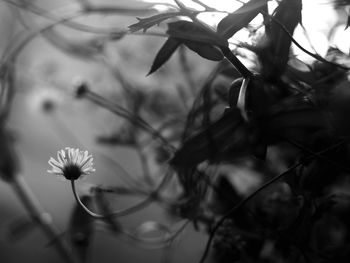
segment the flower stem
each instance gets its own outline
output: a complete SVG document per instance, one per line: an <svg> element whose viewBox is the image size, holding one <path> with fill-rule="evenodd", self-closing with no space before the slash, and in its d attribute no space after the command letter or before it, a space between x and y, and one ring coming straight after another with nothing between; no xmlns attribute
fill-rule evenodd
<svg viewBox="0 0 350 263"><path fill-rule="evenodd" d="M140 210L152 203L154 199L153 195L151 194L139 203L135 205L128 208L112 212L113 213L107 214L99 214L92 211L87 207L83 204L78 194L77 193L75 185L75 180L71 180L71 185L74 196L78 204L91 216L96 219L108 219L106 218L125 216L131 214Z"/></svg>
<svg viewBox="0 0 350 263"><path fill-rule="evenodd" d="M220 48L225 57L229 60L229 61L241 74L243 78L249 78L253 75L251 71L245 67L243 63L234 55L228 46L220 46Z"/></svg>
<svg viewBox="0 0 350 263"><path fill-rule="evenodd" d="M73 193L74 196L77 202L88 214L96 219L107 219L113 217L119 217L128 215L138 211L142 209L151 204L154 200L158 198L158 194L162 189L169 181L174 173L170 170L169 170L159 184L156 189L151 192L145 199L141 201L137 204L128 208L112 212L113 213L107 214L99 214L92 211L87 207L83 204L78 194L77 193L75 185L75 180L71 180L71 185Z"/></svg>
<svg viewBox="0 0 350 263"><path fill-rule="evenodd" d="M60 238L61 234L57 228L53 223L51 216L44 210L32 191L26 182L22 175L16 175L11 182L14 190L20 200L30 215L32 219L39 225L50 241L52 240L56 241L53 243L57 251L62 257L66 262L71 263L75 262L74 258L69 249L68 245Z"/></svg>

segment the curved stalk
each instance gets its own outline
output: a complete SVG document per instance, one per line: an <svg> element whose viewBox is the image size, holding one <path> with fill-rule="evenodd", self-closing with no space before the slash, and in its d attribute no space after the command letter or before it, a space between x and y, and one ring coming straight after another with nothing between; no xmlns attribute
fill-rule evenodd
<svg viewBox="0 0 350 263"><path fill-rule="evenodd" d="M146 207L152 203L156 198L159 192L169 180L172 173L167 173L162 180L156 189L149 194L145 199L141 201L137 204L128 208L115 211L109 214L99 214L92 211L87 207L83 204L78 194L77 193L75 185L75 180L71 180L71 185L73 193L74 196L77 202L89 215L96 219L105 219L113 217L119 217L128 215L136 212Z"/></svg>

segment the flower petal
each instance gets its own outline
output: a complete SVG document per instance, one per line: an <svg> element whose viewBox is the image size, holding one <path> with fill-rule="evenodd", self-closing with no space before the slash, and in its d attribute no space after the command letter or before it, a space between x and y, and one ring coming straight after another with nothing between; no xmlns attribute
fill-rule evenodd
<svg viewBox="0 0 350 263"><path fill-rule="evenodd" d="M47 170L48 173L55 174L59 176L63 176L65 178L74 178L75 179L82 178L82 176L76 176L80 174L83 175L87 175L91 174L96 171L93 167L93 160L92 155L89 155L88 151L81 151L77 148L64 147L66 148L57 152L57 160L52 157L51 156L48 162L53 169ZM72 170L72 165L77 167L80 170ZM75 173L72 175L67 173L71 173Z"/></svg>
<svg viewBox="0 0 350 263"><path fill-rule="evenodd" d="M64 164L57 162L52 156L48 162L51 166L56 167L60 169L63 169L63 166Z"/></svg>

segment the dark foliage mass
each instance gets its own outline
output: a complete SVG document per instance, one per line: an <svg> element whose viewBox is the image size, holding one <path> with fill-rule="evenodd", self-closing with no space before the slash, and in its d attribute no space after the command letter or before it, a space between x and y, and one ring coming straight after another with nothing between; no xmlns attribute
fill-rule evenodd
<svg viewBox="0 0 350 263"><path fill-rule="evenodd" d="M241 7L225 16L213 27L199 18L200 13L221 12L199 1L195 1L204 12L187 7L179 0L166 11L140 18L125 31L109 33L105 41L118 41L129 34L147 34L154 26L166 24L163 35L166 39L155 55L147 76L160 75L175 55L179 56L184 78L190 88L177 87L180 99L159 90L146 91L141 88L135 88L117 68L109 68L121 86L123 102L119 104L112 99L106 99L84 82L76 84L76 98L90 102L124 119L122 125L110 134L98 135L95 142L101 146L133 148L140 157L145 183L127 178L129 187L92 185L81 198L75 191L75 181L82 175L92 173L92 157L82 153L76 156L69 149L65 149L66 159L84 162L80 166L73 162L68 164L58 158L65 166L61 169L65 178L70 180L77 204L72 211L67 234L67 244L58 242L57 249L70 262L86 262L95 230L95 220L101 220L106 229L117 236L123 235L138 244L169 248L175 238L190 222L198 232L204 228L209 237L199 262L203 263L210 255L213 262L275 262L292 263L323 262L348 262L350 254L350 125L348 120L350 113L349 55L334 47L328 47L326 56L322 57L304 48L293 36L296 29L303 26L303 0L275 0L276 8L271 9L270 0L253 0L241 2ZM13 141L5 126L13 95L11 86L15 72L8 64L14 64L20 49L26 46L25 41L5 58L1 70L0 161L0 175L3 180L16 186L22 199L26 200L28 192L23 192L17 176L19 166L13 146ZM186 224L174 231L158 222L146 222L131 232L116 219L136 212L155 202L160 203L171 216L184 220ZM47 27L39 33L65 53L89 60L102 54L104 46L97 41L80 46ZM193 67L201 67L201 63L189 66L186 51L202 60L208 60L216 67L206 76L200 76L198 83L191 78ZM112 196L132 195L146 197L137 204L124 210L113 211ZM46 232L52 240L60 234L39 215L44 212L24 200L32 217ZM134 14L145 10L100 8L86 4L83 9L88 14L98 12ZM254 41L232 43L232 37L245 29ZM299 60L293 53L293 47L300 49L315 60L309 64ZM154 165L167 171L155 180L149 166L150 158ZM330 1L336 10L350 7L350 1ZM38 12L37 6L27 3L32 12ZM251 23L257 17L262 21L259 25ZM55 108L50 104L44 108L51 112ZM147 234L162 233L150 238ZM72 261L71 252L76 256Z"/></svg>
<svg viewBox="0 0 350 263"><path fill-rule="evenodd" d="M290 66L291 56L290 50L295 28L302 23L302 4L300 0L281 0L271 15L268 14L267 1L251 0L219 22L216 32L208 31L194 20L169 23L169 38L156 56L150 74L162 66L179 45L183 44L204 58L212 60L221 60L223 56L232 63L243 78L235 77L235 70L231 68L231 75L235 79L225 99L229 106L221 116L211 121L211 110L216 102L211 91L204 90L198 98L203 103L195 104L185 129L186 135L180 147L169 162L176 171L184 189L180 215L208 225L210 236L206 253L213 242L215 259L219 262L344 262L348 260L349 227L347 215L349 211L348 192L349 170L348 165L349 155L348 144L349 128L347 124L348 107L346 102L349 98L346 94L349 87L346 65L338 64L339 59L348 57L338 50L330 48L327 57L309 65L306 71ZM207 177L199 164L238 164L250 159L252 169L260 172L267 184L247 197L240 195L224 174L217 181ZM265 31L256 45L245 46L255 53L259 62L256 72L247 69L228 48L228 39L252 21L259 14L263 14ZM222 216L218 222L203 220L203 201L208 189L208 179L214 191L214 218ZM291 168L279 175L273 170L278 161ZM222 63L222 68L214 78L219 76L228 67ZM201 120L196 128L192 125L197 119ZM336 5L348 5L345 1ZM272 157L276 153L278 158Z"/></svg>

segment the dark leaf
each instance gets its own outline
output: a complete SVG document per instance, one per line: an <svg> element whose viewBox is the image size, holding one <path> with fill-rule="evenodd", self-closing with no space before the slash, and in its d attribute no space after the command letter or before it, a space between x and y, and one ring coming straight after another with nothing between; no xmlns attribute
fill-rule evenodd
<svg viewBox="0 0 350 263"><path fill-rule="evenodd" d="M331 195L324 196L320 198L318 203L315 209L315 211L313 215L313 220L316 221L322 218L322 216L330 212L339 202L340 201L336 199L341 199L343 195L344 194L329 194Z"/></svg>
<svg viewBox="0 0 350 263"><path fill-rule="evenodd" d="M91 241L94 229L94 219L79 205L77 203L72 212L69 224L69 228L68 232L70 243L74 252L75 252L79 259L82 263L87 261L88 259L89 248ZM81 197L82 201L88 208L92 206L92 195L85 195Z"/></svg>
<svg viewBox="0 0 350 263"><path fill-rule="evenodd" d="M216 183L216 185L214 189L215 190L213 198L213 209L215 213L225 214L231 208L233 204L238 203L241 199L241 197L235 188L232 183L228 178L231 175L221 174L220 174Z"/></svg>
<svg viewBox="0 0 350 263"><path fill-rule="evenodd" d="M149 75L156 71L157 70L167 61L180 45L181 43L180 41L171 37L164 43L164 44L159 51L156 56L154 60L150 70L148 74L146 75Z"/></svg>
<svg viewBox="0 0 350 263"><path fill-rule="evenodd" d="M297 139L299 141L305 136L311 135L314 132L318 132L330 128L323 112L314 105L307 97L300 95L293 95L277 103L269 108L265 116L262 117L262 125L264 132L267 136L275 135Z"/></svg>
<svg viewBox="0 0 350 263"><path fill-rule="evenodd" d="M273 15L274 20L271 25L271 42L273 46L274 53L273 60L275 68L281 68L283 72L289 59L289 51L291 44L291 37L296 27L301 21L301 13L302 5L301 0L283 0L277 8L274 17ZM282 29L280 23L283 25L290 35L290 36ZM290 11L293 10L293 12Z"/></svg>
<svg viewBox="0 0 350 263"><path fill-rule="evenodd" d="M205 81L200 91L194 100L193 105L188 115L187 115L185 127L183 132L182 139L187 139L199 129L207 126L207 120L210 119L210 114L213 109L218 103L213 96L212 91L211 93L213 83L215 80L223 65L222 63L219 63L215 69L211 72Z"/></svg>
<svg viewBox="0 0 350 263"><path fill-rule="evenodd" d="M146 32L147 29L155 25L158 25L163 21L167 19L181 15L181 12L168 12L170 13L165 13L159 14L146 18L136 18L140 21L136 23L129 26L128 27L132 33L140 30L143 30L143 32Z"/></svg>
<svg viewBox="0 0 350 263"><path fill-rule="evenodd" d="M288 227L283 230L280 240L277 242L281 242L280 246L285 245L289 246L294 243L297 247L307 247L307 242L310 237L312 229L312 211L311 206L312 206L310 198L305 196L300 196L301 207L300 207L298 216L296 218Z"/></svg>
<svg viewBox="0 0 350 263"><path fill-rule="evenodd" d="M278 115L272 116L269 122L269 128L273 130L278 130L298 128L305 129L318 129L326 127L324 117L320 111L315 109L306 109L302 110L296 110L282 113Z"/></svg>
<svg viewBox="0 0 350 263"><path fill-rule="evenodd" d="M207 128L185 141L170 162L175 168L193 167L206 160L215 161L229 159L235 157L243 156L248 151L248 136L247 127L238 109L235 108L228 111L218 120L213 123Z"/></svg>
<svg viewBox="0 0 350 263"><path fill-rule="evenodd" d="M209 45L198 42L190 41L184 41L184 43L187 47L195 52L199 55L209 60L216 61L220 61L224 58L222 53L219 49L214 46Z"/></svg>
<svg viewBox="0 0 350 263"><path fill-rule="evenodd" d="M136 141L134 131L133 133L133 128L127 125L122 127L119 130L114 133L110 135L101 135L96 138L97 142L101 144L114 145L126 146L133 147L136 145Z"/></svg>
<svg viewBox="0 0 350 263"><path fill-rule="evenodd" d="M350 1L348 0L334 0L333 2L336 7L339 8L339 7L342 8L347 5L350 5Z"/></svg>
<svg viewBox="0 0 350 263"><path fill-rule="evenodd" d="M167 33L172 37L177 38L184 40L192 40L192 41L205 43L210 45L223 46L228 46L227 40L223 39L218 35L214 32L209 29L204 28L199 26L192 22L186 21L178 21L176 22L168 23L168 29Z"/></svg>
<svg viewBox="0 0 350 263"><path fill-rule="evenodd" d="M269 28L270 30L266 33L267 40L264 44L261 51L258 54L261 61L263 75L267 78L277 79L285 71L289 57L292 36L295 29L298 24L301 23L301 13L302 5L301 0L283 0L276 9L273 16L270 21Z"/></svg>
<svg viewBox="0 0 350 263"><path fill-rule="evenodd" d="M220 21L217 28L217 33L226 39L228 39L234 35L237 32L248 25L260 12L266 9L267 0L251 0L245 4L240 8L227 16Z"/></svg>
<svg viewBox="0 0 350 263"><path fill-rule="evenodd" d="M101 212L101 214L108 215L108 214L112 214L113 212L105 195L105 194L101 188L96 188L95 193L95 198L98 208ZM111 217L106 217L105 221L111 231L116 234L120 234L121 232L122 227L118 221L115 218Z"/></svg>
<svg viewBox="0 0 350 263"><path fill-rule="evenodd" d="M19 164L18 156L15 148L13 134L6 130L2 127L0 127L0 179L1 179L7 182L11 182L14 178L20 169Z"/></svg>

